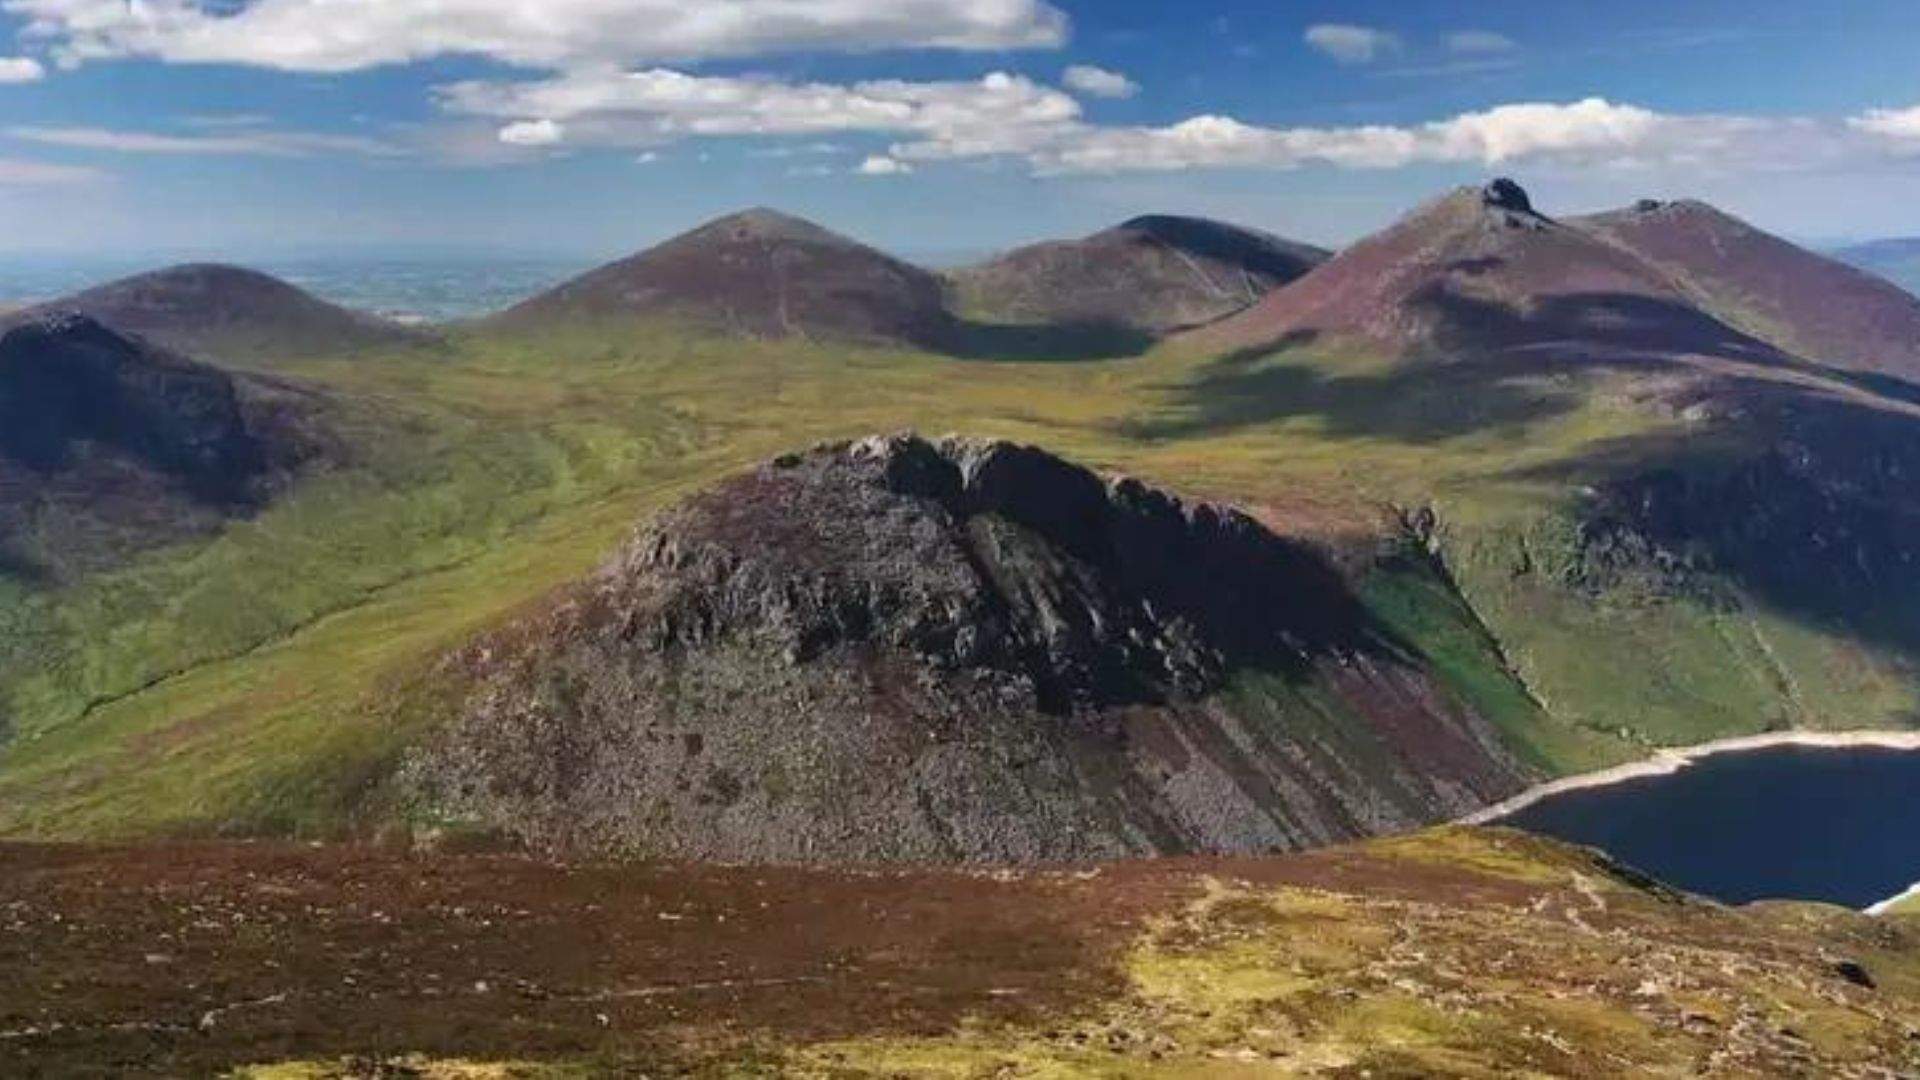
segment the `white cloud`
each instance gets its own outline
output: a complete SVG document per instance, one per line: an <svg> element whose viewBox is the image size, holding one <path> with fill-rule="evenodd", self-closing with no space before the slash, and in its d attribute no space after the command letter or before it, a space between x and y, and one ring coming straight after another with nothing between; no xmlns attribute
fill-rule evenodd
<svg viewBox="0 0 1920 1080"><path fill-rule="evenodd" d="M1658 166L1737 169L1818 168L1860 160L1863 149L1843 131L1816 122L1707 115L1671 115L1594 98L1570 103L1517 103L1418 125L1274 128L1252 125L1224 116L1198 116L1167 127L1097 127L1077 122L1059 125L997 153L1021 156L1040 174L1170 171L1209 168L1293 169L1313 164L1352 169L1390 169L1422 164L1499 166L1517 162L1611 168ZM895 146L891 154L909 162L980 156L972 148L927 140Z"/></svg>
<svg viewBox="0 0 1920 1080"><path fill-rule="evenodd" d="M1318 24L1308 28L1304 35L1305 43L1342 64L1363 64L1372 62L1384 55L1399 51L1402 43L1396 35L1380 29L1350 24Z"/></svg>
<svg viewBox="0 0 1920 1080"><path fill-rule="evenodd" d="M175 155L249 156L300 158L341 153L372 157L394 157L405 152L391 144L367 137L308 132L294 132L250 129L230 134L208 135L179 135L89 127L54 127L20 126L7 129L8 137L29 142L78 149L134 154Z"/></svg>
<svg viewBox="0 0 1920 1080"><path fill-rule="evenodd" d="M0 57L0 84L16 84L38 82L45 77L45 69L41 62L31 57Z"/></svg>
<svg viewBox="0 0 1920 1080"><path fill-rule="evenodd" d="M1476 30L1464 30L1449 34L1445 39L1445 46L1451 53L1467 55L1487 55L1513 52L1519 48L1518 43L1508 36L1496 32Z"/></svg>
<svg viewBox="0 0 1920 1080"><path fill-rule="evenodd" d="M588 64L687 61L808 50L855 52L900 48L980 50L1059 46L1067 37L1068 17L1045 0L413 0L256 0L244 5L222 0L0 0L0 10L26 20L25 36L49 42L65 63L143 56L178 63L232 63L296 71L336 72L457 55L483 56L515 65L556 70Z"/></svg>
<svg viewBox="0 0 1920 1080"><path fill-rule="evenodd" d="M1598 98L1562 103L1512 103L1420 124L1331 127L1264 127L1225 116L1199 115L1165 127L1103 127L1089 123L1075 97L1023 77L999 72L974 81L922 82L887 80L847 84L787 81L760 77L700 76L663 68L634 72L602 68L529 81L472 81L438 88L440 104L453 113L496 120L539 141L563 129L568 145L649 149L683 138L881 135L895 140L867 171L938 161L1001 159L1024 161L1036 174L1109 173L1217 168L1291 169L1314 164L1353 169L1390 169L1417 164L1500 165L1515 162L1614 168L1645 167L1775 171L1849 167L1903 152L1889 147L1887 133L1920 127L1907 113L1881 110L1846 124L1803 119L1664 113ZM755 150L755 156L794 156L795 147Z"/></svg>
<svg viewBox="0 0 1920 1080"><path fill-rule="evenodd" d="M520 121L506 125L498 133L499 141L510 146L527 147L541 147L558 145L565 139L566 131L564 126L550 118L531 121Z"/></svg>
<svg viewBox="0 0 1920 1080"><path fill-rule="evenodd" d="M0 187L34 187L67 186L95 182L105 178L106 174L90 168L16 159L0 158Z"/></svg>
<svg viewBox="0 0 1920 1080"><path fill-rule="evenodd" d="M1897 109L1873 109L1863 114L1849 119L1848 124L1855 130L1875 136L1896 140L1920 140L1920 104L1909 108Z"/></svg>
<svg viewBox="0 0 1920 1080"><path fill-rule="evenodd" d="M877 155L869 157L861 163L857 170L859 174L867 176L894 176L907 174L913 171L912 167L906 163L891 156Z"/></svg>
<svg viewBox="0 0 1920 1080"><path fill-rule="evenodd" d="M1065 70L1062 81L1067 88L1089 96L1113 99L1131 98L1139 92L1140 86L1124 74L1089 65L1073 65Z"/></svg>
<svg viewBox="0 0 1920 1080"><path fill-rule="evenodd" d="M658 163L662 160L661 156L658 152L650 151L639 154L635 159L635 163L642 165L650 165Z"/></svg>
<svg viewBox="0 0 1920 1080"><path fill-rule="evenodd" d="M1072 96L1022 77L1001 73L966 82L872 81L852 84L800 83L764 78L692 75L662 68L631 73L598 68L535 81L458 83L437 90L442 106L455 113L511 121L509 130L548 123L564 124L567 143L578 146L650 147L680 137L817 136L838 133L870 133L938 143L966 156L985 156L1040 144L1082 115L1080 105Z"/></svg>

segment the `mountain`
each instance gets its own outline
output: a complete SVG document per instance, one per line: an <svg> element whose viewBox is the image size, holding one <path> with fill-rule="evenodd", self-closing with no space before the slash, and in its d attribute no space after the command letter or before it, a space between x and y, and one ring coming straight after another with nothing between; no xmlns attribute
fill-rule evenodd
<svg viewBox="0 0 1920 1080"><path fill-rule="evenodd" d="M1642 257L1574 224L1556 221L1536 211L1528 194L1512 181L1498 180L1481 189L1462 189L1424 207L1381 233L1352 245L1289 287L1278 291L1245 312L1188 336L1199 347L1220 351L1261 348L1326 338L1364 343L1401 353L1448 356L1530 353L1589 360L1646 352L1668 355L1698 353L1778 360L1777 351L1701 311L1668 275Z"/></svg>
<svg viewBox="0 0 1920 1080"><path fill-rule="evenodd" d="M1625 210L1576 219L1571 223L1635 253L1671 277L1686 294L1725 322L1802 358L1849 370L1920 380L1920 298L1843 262L1808 251L1698 201L1660 202L1647 200Z"/></svg>
<svg viewBox="0 0 1920 1080"><path fill-rule="evenodd" d="M134 339L81 314L33 318L0 337L0 553L16 572L84 567L211 530L229 518L249 513L322 447L311 397L285 384L242 378Z"/></svg>
<svg viewBox="0 0 1920 1080"><path fill-rule="evenodd" d="M508 331L536 332L570 324L601 325L666 317L686 319L726 331L762 338L816 338L927 346L943 346L952 334L952 320L945 310L942 285L936 276L806 221L771 210L755 209L719 219L632 257L595 270L493 317L489 325Z"/></svg>
<svg viewBox="0 0 1920 1080"><path fill-rule="evenodd" d="M1140 217L1080 240L1048 242L1021 248L982 264L951 273L950 280L960 308L971 317L1008 323L1113 326L1161 334L1211 322L1246 308L1276 288L1292 282L1328 258L1329 252L1262 232L1202 218L1157 215Z"/></svg>
<svg viewBox="0 0 1920 1080"><path fill-rule="evenodd" d="M189 264L164 269L105 284L36 307L27 314L77 313L184 353L237 362L264 357L332 354L418 343L425 339L420 332L333 305L273 276L238 267L213 264Z"/></svg>
<svg viewBox="0 0 1920 1080"><path fill-rule="evenodd" d="M1920 295L1920 238L1901 238L1871 242L1844 248L1832 254L1840 260L1883 277L1913 294Z"/></svg>
<svg viewBox="0 0 1920 1080"><path fill-rule="evenodd" d="M649 524L599 572L536 614L481 641L451 664L473 681L459 716L412 767L432 816L500 829L542 849L727 860L1033 862L1132 855L1292 849L1444 819L1524 786L1530 774L1504 747L1499 732L1377 623L1323 558L1228 508L1185 503L1132 480L1103 478L1037 450L1004 443L900 436L818 448L721 483Z"/></svg>

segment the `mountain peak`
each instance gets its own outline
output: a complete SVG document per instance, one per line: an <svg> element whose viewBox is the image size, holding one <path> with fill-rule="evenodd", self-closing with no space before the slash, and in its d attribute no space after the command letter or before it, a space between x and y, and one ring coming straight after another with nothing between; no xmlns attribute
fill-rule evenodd
<svg viewBox="0 0 1920 1080"><path fill-rule="evenodd" d="M941 283L934 275L805 219L759 206L718 218L630 257L605 265L498 315L494 324L519 330L544 330L565 322L601 323L653 319L683 320L754 338L812 337L938 347L952 334Z"/></svg>
<svg viewBox="0 0 1920 1080"><path fill-rule="evenodd" d="M717 218L669 242L703 241L719 238L736 242L752 241L774 243L784 242L857 247L857 242L807 219L768 207L753 207Z"/></svg>
<svg viewBox="0 0 1920 1080"><path fill-rule="evenodd" d="M122 332L138 335L184 353L234 361L290 353L322 353L417 343L420 335L401 326L329 303L272 274L229 264L205 262L174 265L109 282L35 308L33 313L80 312Z"/></svg>
<svg viewBox="0 0 1920 1080"><path fill-rule="evenodd" d="M1147 334L1160 334L1207 323L1241 310L1277 288L1294 281L1328 257L1327 251L1265 232L1207 218L1148 213L1082 239L1036 243L951 275L966 309L987 319L1012 324L1109 326Z"/></svg>

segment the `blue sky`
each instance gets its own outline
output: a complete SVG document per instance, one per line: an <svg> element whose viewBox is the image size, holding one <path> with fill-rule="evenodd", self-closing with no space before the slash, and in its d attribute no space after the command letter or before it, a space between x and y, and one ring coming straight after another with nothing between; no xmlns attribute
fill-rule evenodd
<svg viewBox="0 0 1920 1080"><path fill-rule="evenodd" d="M0 0L0 251L244 255L351 249L466 248L600 255L626 251L742 205L774 204L907 253L972 250L1089 231L1142 211L1203 212L1329 244L1351 240L1446 187L1502 172L1520 177L1549 211L1597 208L1644 196L1701 195L1777 231L1815 240L1920 233L1920 10L1909 0L1766 0L1302 3L1242 0L418 0Z"/></svg>

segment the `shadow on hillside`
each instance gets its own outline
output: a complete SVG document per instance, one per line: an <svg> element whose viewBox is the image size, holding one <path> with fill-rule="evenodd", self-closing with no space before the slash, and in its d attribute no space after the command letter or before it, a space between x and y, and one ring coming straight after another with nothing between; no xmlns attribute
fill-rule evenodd
<svg viewBox="0 0 1920 1080"><path fill-rule="evenodd" d="M1581 293L1552 296L1524 310L1480 297L1468 296L1440 281L1414 294L1410 303L1419 317L1433 325L1435 342L1443 349L1520 348L1561 344L1580 351L1567 358L1614 364L1626 359L1690 354L1756 363L1783 363L1791 359L1773 347L1740 332L1687 304L1639 295L1620 293Z"/></svg>
<svg viewBox="0 0 1920 1080"><path fill-rule="evenodd" d="M1920 661L1920 470L1920 418L1897 408L1804 386L1744 377L1719 380L1696 402L1719 418L1711 433L1623 438L1553 466L1512 474L1586 491L1568 584L1598 593L1630 576L1665 593L1726 601L1721 580L1768 609Z"/></svg>
<svg viewBox="0 0 1920 1080"><path fill-rule="evenodd" d="M1046 361L1075 362L1121 359L1141 356L1155 346L1158 338L1140 329L1103 322L1052 324L1000 324L961 320L942 340L939 351L961 359L988 361Z"/></svg>
<svg viewBox="0 0 1920 1080"><path fill-rule="evenodd" d="M39 587L48 583L50 579L47 569L14 549L11 539L0 530L0 577L28 587Z"/></svg>
<svg viewBox="0 0 1920 1080"><path fill-rule="evenodd" d="M1336 435L1385 437L1426 445L1493 429L1518 427L1568 413L1582 404L1582 392L1568 377L1609 371L1657 375L1686 370L1691 356L1774 365L1792 362L1783 354L1685 305L1625 294L1580 294L1553 298L1525 311L1437 286L1417 296L1411 319L1426 326L1431 344L1385 372L1340 374L1287 354L1318 342L1314 331L1295 331L1278 341L1229 354L1211 363L1193 382L1175 389L1171 415L1123 421L1121 433L1146 440L1213 436L1300 417L1321 417Z"/></svg>

